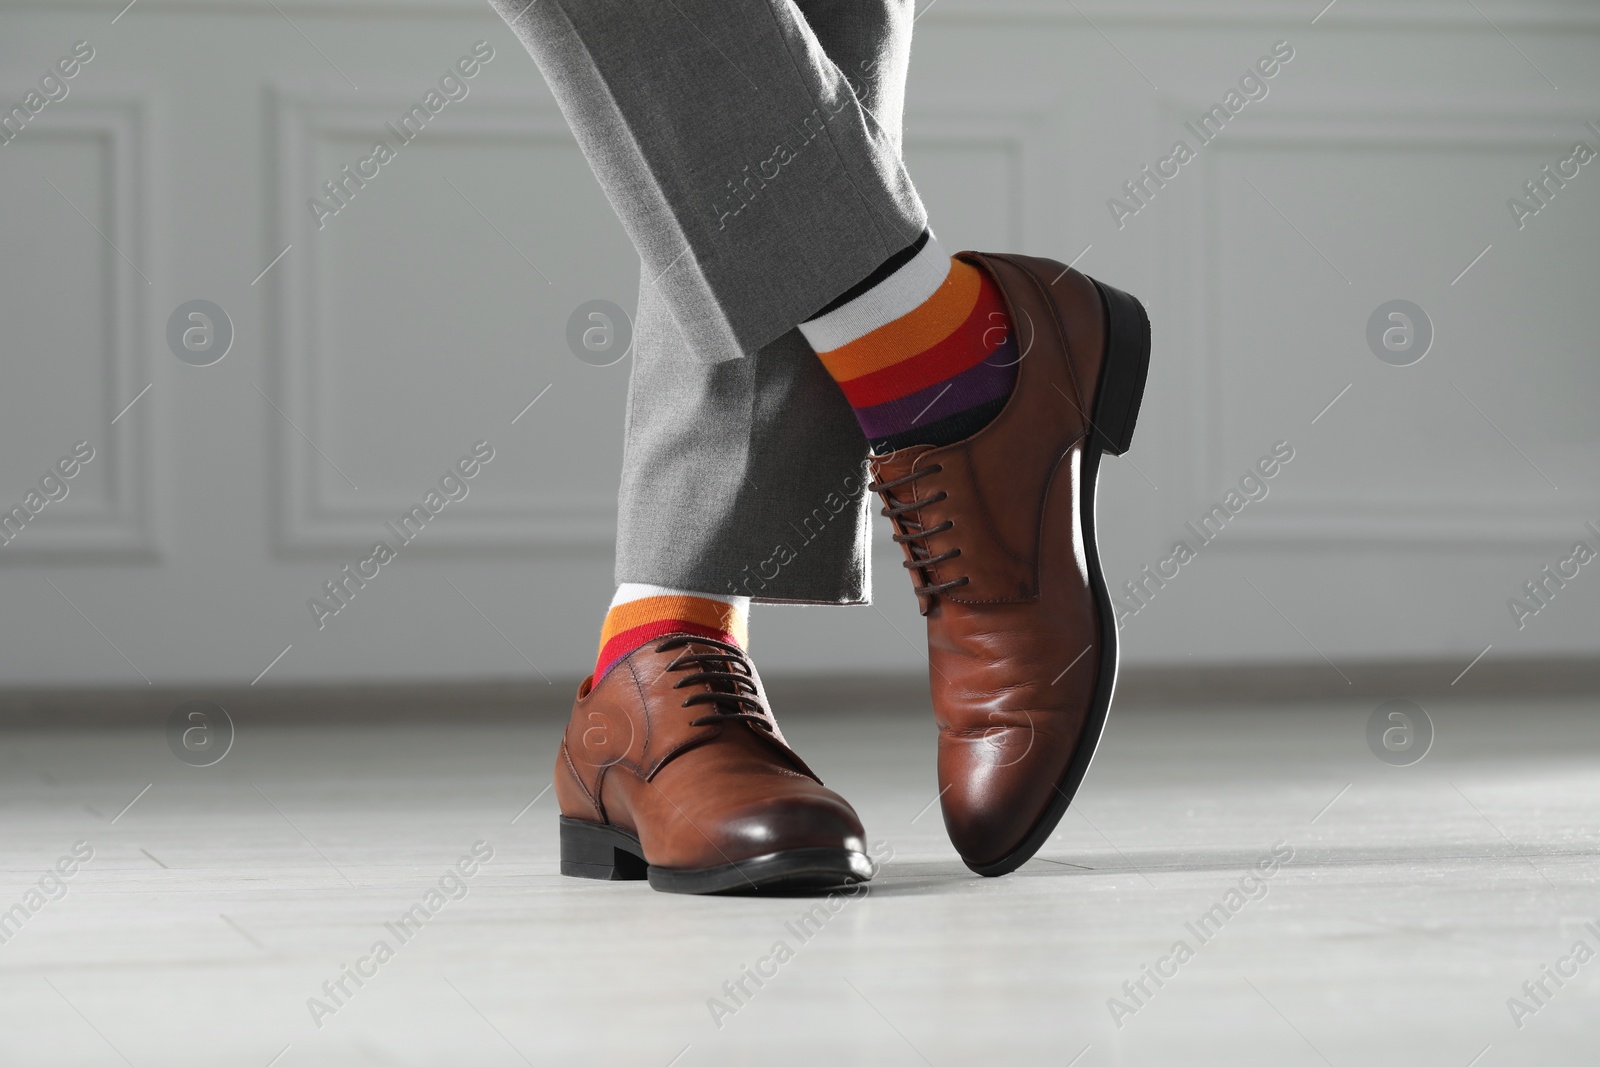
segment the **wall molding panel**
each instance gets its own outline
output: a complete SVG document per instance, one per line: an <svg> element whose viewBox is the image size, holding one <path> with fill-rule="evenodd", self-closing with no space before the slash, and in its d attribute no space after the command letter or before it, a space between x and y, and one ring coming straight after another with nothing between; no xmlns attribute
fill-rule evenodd
<svg viewBox="0 0 1600 1067"><path fill-rule="evenodd" d="M271 93L277 161L273 248L295 247L275 272L273 295L277 341L270 348L276 365L274 399L289 420L316 440L328 440L333 428L320 377L334 367L338 356L328 338L332 310L325 299L318 233L304 200L327 177L314 168L319 138L373 135L417 100L415 91L375 89L366 87L357 103L331 87L327 92L274 88ZM272 445L275 491L281 504L280 548L287 552L344 553L381 535L383 523L416 504L422 489L412 496L367 494L357 503L329 489L339 478L306 438L278 419ZM417 549L430 552L535 551L542 549L607 549L614 541L615 493L594 488L583 492L530 494L513 503L480 504L431 530ZM427 132L431 144L470 139L508 145L532 144L580 151L563 119L546 97L496 94L479 89L473 91L474 108L452 116L449 126Z"/></svg>
<svg viewBox="0 0 1600 1067"><path fill-rule="evenodd" d="M87 223L99 232L98 259L82 274L104 280L102 317L107 330L100 356L94 422L83 426L62 426L60 449L64 454L75 441L86 440L97 450L92 462L108 472L102 497L86 497L76 486L62 502L51 504L38 525L0 551L0 565L7 560L149 562L160 556L153 498L158 478L152 426L158 421L160 387L154 384L149 348L151 286L146 277L158 273L147 231L162 215L152 191L149 100L130 92L118 97L78 98L5 147L8 154L27 154L32 146L75 140L95 145L100 157L98 199L109 217ZM93 214L94 205L58 201L66 215ZM66 198L59 188L45 196Z"/></svg>
<svg viewBox="0 0 1600 1067"><path fill-rule="evenodd" d="M1551 155L1556 147L1580 137L1585 119L1600 114L1600 98L1560 103L1472 99L1397 107L1391 101L1358 97L1243 115L1203 150L1195 166L1199 172L1173 184L1171 207L1158 226L1167 296L1182 318L1175 333L1203 340L1193 349L1189 416L1194 422L1190 438L1198 443L1184 509L1192 517L1216 502L1205 496L1237 478L1222 456L1223 395L1229 370L1215 310L1223 305L1216 254L1219 244L1218 163L1263 150L1285 153L1380 149L1430 153L1448 150ZM1459 548L1533 548L1572 540L1592 516L1594 501L1573 493L1556 495L1530 469L1522 483L1500 487L1497 505L1485 505L1481 488L1470 494L1429 492L1355 497L1332 492L1276 500L1270 509L1232 527L1218 545L1240 551L1263 547L1314 553L1330 548L1417 547L1446 544ZM1161 130L1176 130L1217 102L1196 97L1163 96L1156 121ZM1508 230L1482 225L1482 242L1505 243Z"/></svg>

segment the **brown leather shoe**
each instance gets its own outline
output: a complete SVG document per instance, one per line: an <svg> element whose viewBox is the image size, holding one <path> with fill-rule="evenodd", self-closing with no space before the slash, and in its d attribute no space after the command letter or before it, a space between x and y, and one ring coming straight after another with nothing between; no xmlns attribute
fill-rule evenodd
<svg viewBox="0 0 1600 1067"><path fill-rule="evenodd" d="M958 257L990 273L1005 297L1022 351L1017 387L1007 405L987 427L965 440L945 447L913 446L872 460L874 483L902 544L927 623L933 707L939 728L938 769L943 814L950 837L967 865L981 875L1005 875L1033 856L1059 822L1089 766L1111 703L1117 664L1116 628L1096 549L1095 488L1100 456L1127 450L1143 391L1150 348L1149 322L1138 300L1053 261L1023 256L964 252Z"/></svg>
<svg viewBox="0 0 1600 1067"><path fill-rule="evenodd" d="M832 886L869 880L875 871L865 852L864 830L852 807L823 783L784 742L750 658L737 645L681 634L651 641L621 660L597 686L590 677L580 688L555 767L555 789L560 809L561 873L597 879L647 879L656 890L689 893Z"/></svg>

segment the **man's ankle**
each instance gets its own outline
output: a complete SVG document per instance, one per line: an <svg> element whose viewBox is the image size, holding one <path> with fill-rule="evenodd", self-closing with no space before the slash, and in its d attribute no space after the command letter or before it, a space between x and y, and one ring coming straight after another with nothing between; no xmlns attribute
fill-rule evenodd
<svg viewBox="0 0 1600 1067"><path fill-rule="evenodd" d="M1006 404L1017 380L1018 348L1003 295L984 270L948 256L931 236L917 252L866 290L801 324L800 329L842 389L874 451L881 454L918 444L943 445L967 438L988 424Z"/></svg>
<svg viewBox="0 0 1600 1067"><path fill-rule="evenodd" d="M649 641L679 633L719 640L745 648L748 642L749 597L701 593L639 583L624 583L618 587L603 625L593 678L596 684L626 655Z"/></svg>

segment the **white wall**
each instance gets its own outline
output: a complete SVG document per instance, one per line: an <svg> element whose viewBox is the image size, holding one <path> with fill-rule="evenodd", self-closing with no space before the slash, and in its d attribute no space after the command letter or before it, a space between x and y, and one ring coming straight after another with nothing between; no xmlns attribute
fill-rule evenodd
<svg viewBox="0 0 1600 1067"><path fill-rule="evenodd" d="M262 682L581 673L610 589L610 539L627 362L595 369L568 353L567 316L594 297L631 307L636 272L631 252L525 53L480 0L241 0L141 0L113 22L119 3L0 0L0 98L9 107L79 39L96 55L0 154L0 501L8 508L80 439L97 455L0 555L0 684L247 683L288 647ZM940 0L917 23L906 152L944 243L1057 256L1144 297L1156 322L1156 361L1134 452L1105 471L1101 525L1108 573L1119 581L1169 555L1173 540L1279 440L1296 458L1126 626L1125 659L1137 663L1443 658L1600 651L1600 564L1586 567L1519 631L1506 601L1581 538L1600 549L1600 388L1600 162L1588 165L1519 231L1506 200L1600 125L1600 15L1590 3L1392 2L1299 2L1130 4ZM879 553L876 609L759 609L754 646L767 672L917 666L918 618L896 556ZM496 454L458 502L319 632L305 603L481 438ZM496 49L464 100L452 103L319 232L304 203L482 38ZM1106 201L1175 140L1280 39L1296 53L1254 101L1119 230ZM1437 333L1428 357L1408 368L1381 364L1364 338L1369 314L1394 297L1419 303ZM236 334L227 358L203 368L178 361L164 336L172 309L199 297L225 308Z"/></svg>

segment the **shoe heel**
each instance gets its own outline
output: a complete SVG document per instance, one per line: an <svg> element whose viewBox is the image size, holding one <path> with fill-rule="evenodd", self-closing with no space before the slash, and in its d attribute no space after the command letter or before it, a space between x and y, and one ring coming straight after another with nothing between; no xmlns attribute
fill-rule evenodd
<svg viewBox="0 0 1600 1067"><path fill-rule="evenodd" d="M563 875L603 880L641 880L647 877L648 867L636 838L616 828L562 816L560 820L560 871Z"/></svg>
<svg viewBox="0 0 1600 1067"><path fill-rule="evenodd" d="M1130 446L1146 382L1151 345L1150 325L1145 309L1134 296L1095 280L1106 312L1106 349L1093 418L1097 442L1103 451L1121 456Z"/></svg>

